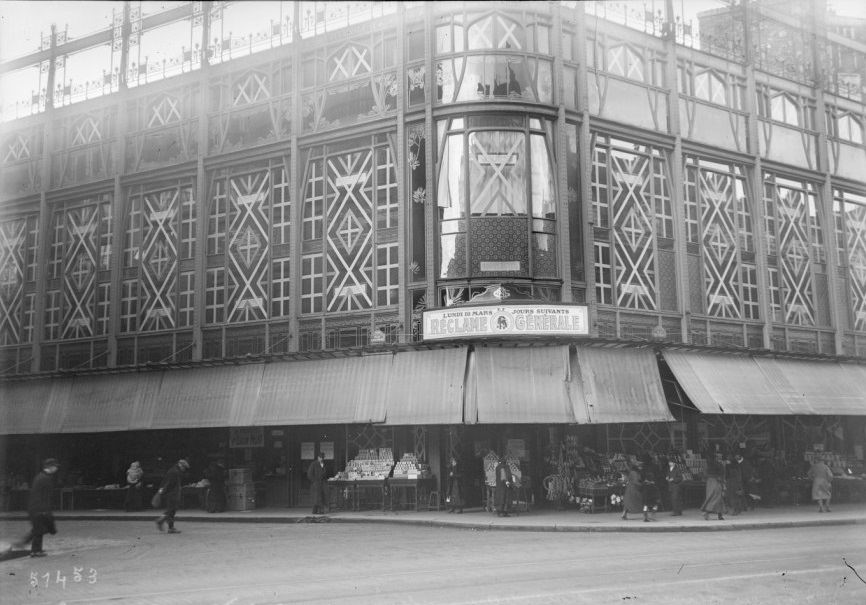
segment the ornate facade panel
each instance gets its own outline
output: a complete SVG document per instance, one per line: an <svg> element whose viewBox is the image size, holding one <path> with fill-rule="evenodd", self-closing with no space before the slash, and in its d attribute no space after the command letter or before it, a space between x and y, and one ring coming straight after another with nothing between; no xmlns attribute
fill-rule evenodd
<svg viewBox="0 0 866 605"><path fill-rule="evenodd" d="M176 182L134 187L129 194L123 258L123 266L134 270L127 276L138 275L124 290L128 299L125 304L127 321L122 321L126 331L154 331L192 326L194 310L194 274L180 270L181 261L195 257L196 201L194 195L195 187L190 179Z"/></svg>
<svg viewBox="0 0 866 605"><path fill-rule="evenodd" d="M770 173L765 173L764 198L769 254L777 255L776 265L779 272L779 286L784 323L811 327L816 324L815 295L812 263L822 261L823 241L820 219L816 211L816 188L810 183L785 179Z"/></svg>
<svg viewBox="0 0 866 605"><path fill-rule="evenodd" d="M61 338L79 338L93 336L96 332L95 302L97 274L101 261L98 249L100 229L100 204L88 199L85 205L66 209L64 213L65 241L63 248L62 305L63 312Z"/></svg>
<svg viewBox="0 0 866 605"><path fill-rule="evenodd" d="M267 318L267 304L266 283L270 242L268 220L268 208L270 204L270 186L269 171L264 170L251 174L230 177L228 182L231 222L229 226L226 252L227 282L227 322L246 321Z"/></svg>
<svg viewBox="0 0 866 605"><path fill-rule="evenodd" d="M359 311L396 305L400 279L400 272L396 244L397 215L396 210L396 164L389 139L380 136L375 139L361 139L326 149L311 149L307 163L303 221L304 249L308 251L302 259L302 313Z"/></svg>
<svg viewBox="0 0 866 605"><path fill-rule="evenodd" d="M280 159L219 171L212 176L207 235L208 268L205 290L205 324L248 322L284 316L289 313L291 202L290 187L286 160Z"/></svg>
<svg viewBox="0 0 866 605"><path fill-rule="evenodd" d="M177 223L180 211L180 201L181 191L190 198L192 193L190 188L165 190L142 195L143 231L141 273L141 330L145 331L171 328L175 327L175 297L178 257L178 235Z"/></svg>
<svg viewBox="0 0 866 605"><path fill-rule="evenodd" d="M327 257L328 277L326 283L327 311L347 311L373 308L373 252L374 206L372 197L373 187L373 154L371 149L359 152L338 155L327 158L327 179L328 199L326 217L328 227L326 235L328 253Z"/></svg>
<svg viewBox="0 0 866 605"><path fill-rule="evenodd" d="M866 197L842 190L834 190L837 245L841 248L839 257L842 264L847 266L847 280L839 279L840 282L848 281L848 291L840 293L840 298L847 303L853 322L853 329L861 332L866 331Z"/></svg>
<svg viewBox="0 0 866 605"><path fill-rule="evenodd" d="M617 151L610 154L610 174L613 185L611 199L612 226L614 249L615 278L617 286L616 306L649 310L656 308L655 257L653 246L653 201L650 190L651 176L651 163L648 157Z"/></svg>
<svg viewBox="0 0 866 605"><path fill-rule="evenodd" d="M17 344L22 338L22 329L25 271L26 263L25 259L26 249L27 223L25 219L21 218L0 223L0 345Z"/></svg>

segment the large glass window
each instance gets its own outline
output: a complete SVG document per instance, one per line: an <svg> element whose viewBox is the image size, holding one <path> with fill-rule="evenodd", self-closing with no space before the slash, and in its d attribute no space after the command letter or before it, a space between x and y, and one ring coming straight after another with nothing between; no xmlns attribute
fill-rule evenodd
<svg viewBox="0 0 866 605"><path fill-rule="evenodd" d="M439 123L438 184L436 193L440 225L440 278L495 277L555 278L557 274L555 231L556 209L555 183L552 160L550 122L521 116L499 115L451 119Z"/></svg>

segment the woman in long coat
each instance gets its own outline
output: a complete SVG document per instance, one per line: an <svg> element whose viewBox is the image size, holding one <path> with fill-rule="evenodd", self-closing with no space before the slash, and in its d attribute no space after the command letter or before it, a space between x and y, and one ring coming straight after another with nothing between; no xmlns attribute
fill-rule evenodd
<svg viewBox="0 0 866 605"><path fill-rule="evenodd" d="M447 485L446 498L449 513L463 513L464 502L462 484L462 474L459 470L456 460L452 457L449 464L449 472Z"/></svg>
<svg viewBox="0 0 866 605"><path fill-rule="evenodd" d="M724 497L724 484L721 471L717 465L708 466L708 473L706 485L705 500L701 507L704 519L708 521L710 513L714 513L718 515L718 520L724 520L723 513L725 508Z"/></svg>
<svg viewBox="0 0 866 605"><path fill-rule="evenodd" d="M818 512L830 512L831 485L832 479L832 472L828 466L821 460L817 460L810 466L809 475L813 479L812 488L812 499L818 502Z"/></svg>
<svg viewBox="0 0 866 605"><path fill-rule="evenodd" d="M629 512L636 513L643 511L644 502L643 501L643 484L640 463L633 465L629 465L629 469L623 499L623 510L622 519L627 520L627 516Z"/></svg>

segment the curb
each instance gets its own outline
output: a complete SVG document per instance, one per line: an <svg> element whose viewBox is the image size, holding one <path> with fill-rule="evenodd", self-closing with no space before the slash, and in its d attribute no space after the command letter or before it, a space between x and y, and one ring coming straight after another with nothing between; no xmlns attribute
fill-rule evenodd
<svg viewBox="0 0 866 605"><path fill-rule="evenodd" d="M367 517L338 517L303 515L239 517L224 517L209 515L182 515L177 516L178 522L231 523L261 523L284 524L313 523L367 524L388 524L457 529L476 531L560 532L583 533L662 533L709 532L798 528L828 526L866 525L866 518L730 523L711 522L685 525L628 525L616 524L608 525L520 524L502 524L491 522L465 522L459 523L445 520L390 517L377 518ZM153 522L157 514L100 515L95 513L87 515L55 513L55 519L59 521L120 521ZM0 515L0 521L26 521L29 517L20 514Z"/></svg>

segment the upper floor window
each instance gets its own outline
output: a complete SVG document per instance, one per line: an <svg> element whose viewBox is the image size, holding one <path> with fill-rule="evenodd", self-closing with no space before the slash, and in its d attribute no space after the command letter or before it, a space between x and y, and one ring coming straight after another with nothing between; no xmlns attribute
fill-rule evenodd
<svg viewBox="0 0 866 605"><path fill-rule="evenodd" d="M861 122L850 114L843 114L836 119L836 133L839 138L848 141L858 144L863 144L863 132Z"/></svg>
<svg viewBox="0 0 866 605"><path fill-rule="evenodd" d="M786 94L777 94L770 99L770 115L772 119L781 122L794 126L800 126L801 124L799 108L795 102Z"/></svg>
<svg viewBox="0 0 866 605"><path fill-rule="evenodd" d="M645 81L645 70L644 61L641 55L634 49L626 45L617 45L609 48L607 52L607 71L611 73L642 82Z"/></svg>

